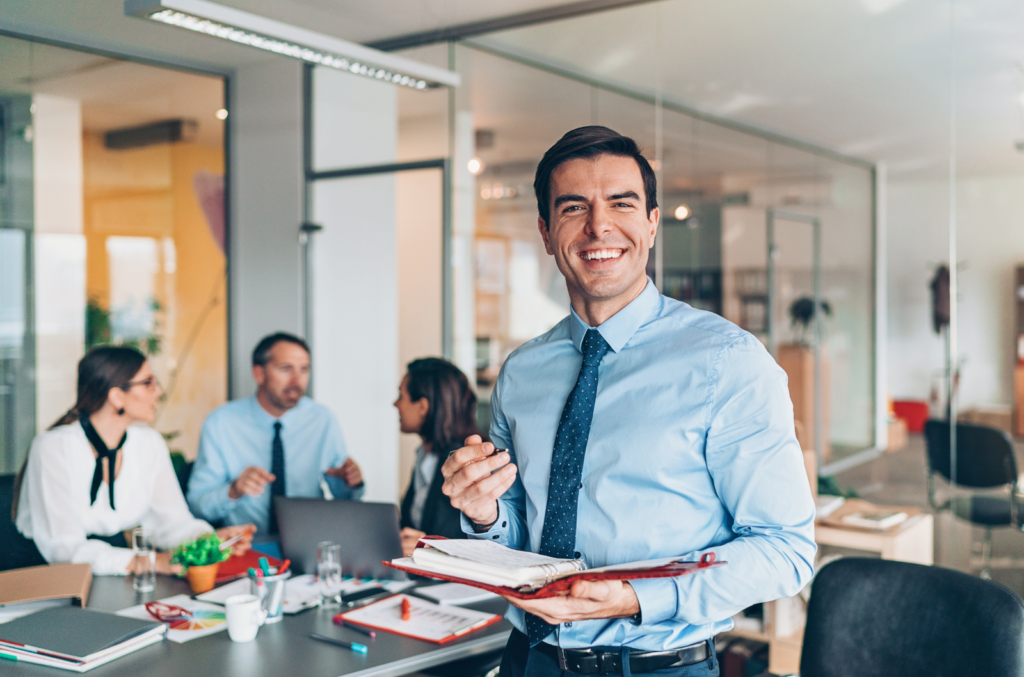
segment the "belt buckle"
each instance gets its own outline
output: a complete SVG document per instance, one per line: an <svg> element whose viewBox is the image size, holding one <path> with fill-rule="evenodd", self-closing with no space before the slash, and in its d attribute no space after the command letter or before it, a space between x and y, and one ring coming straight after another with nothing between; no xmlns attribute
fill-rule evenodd
<svg viewBox="0 0 1024 677"><path fill-rule="evenodd" d="M572 666L569 665L566 660L566 651L560 646L555 645L559 668L560 670L578 674L574 668L579 666L578 662ZM594 654L593 649L588 648L584 649L570 649L573 655L581 657L585 655L589 655Z"/></svg>

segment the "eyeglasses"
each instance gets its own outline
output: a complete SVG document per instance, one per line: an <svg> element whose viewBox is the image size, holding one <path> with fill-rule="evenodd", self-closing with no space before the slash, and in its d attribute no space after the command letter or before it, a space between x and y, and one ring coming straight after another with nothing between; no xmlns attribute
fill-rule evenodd
<svg viewBox="0 0 1024 677"><path fill-rule="evenodd" d="M161 602L154 601L149 602L144 605L147 612L154 617L161 621L166 622L188 618L193 616L192 612L179 606L166 604Z"/></svg>
<svg viewBox="0 0 1024 677"><path fill-rule="evenodd" d="M158 380L154 375L138 381L130 381L119 387L123 390L128 392L132 387L140 385L145 387L150 390L160 387L160 384Z"/></svg>

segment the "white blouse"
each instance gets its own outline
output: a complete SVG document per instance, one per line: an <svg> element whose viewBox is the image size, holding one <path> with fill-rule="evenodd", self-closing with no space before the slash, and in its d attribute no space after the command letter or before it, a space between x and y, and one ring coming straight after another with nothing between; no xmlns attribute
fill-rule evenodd
<svg viewBox="0 0 1024 677"><path fill-rule="evenodd" d="M108 483L102 483L94 504L90 505L90 489L95 466L95 456L80 424L76 422L40 434L32 442L19 500L16 527L26 537L32 539L47 562L91 563L95 575L125 575L133 556L131 548L116 548L100 540L88 539L88 535L111 535L140 525L149 533L157 549L168 550L213 530L209 523L192 517L179 487L167 446L160 434L147 427L129 426L125 443L119 454L123 455L121 469L114 484L116 510L110 508Z"/></svg>

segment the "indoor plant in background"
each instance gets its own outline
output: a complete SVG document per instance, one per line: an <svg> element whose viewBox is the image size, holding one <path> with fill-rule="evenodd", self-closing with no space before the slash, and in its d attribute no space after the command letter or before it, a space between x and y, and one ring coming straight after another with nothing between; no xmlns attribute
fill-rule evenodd
<svg viewBox="0 0 1024 677"><path fill-rule="evenodd" d="M777 362L788 375L788 385L794 411L798 440L804 450L814 449L814 403L814 324L816 309L813 297L804 296L797 299L788 307L794 341L778 345ZM821 345L822 373L822 447L819 458L825 462L831 461L831 449L829 441L830 384L827 342L823 340ZM823 319L832 316L831 304L821 298L817 308Z"/></svg>
<svg viewBox="0 0 1024 677"><path fill-rule="evenodd" d="M196 594L209 591L214 587L220 562L227 560L230 556L230 549L222 551L220 548L222 541L215 533L209 533L201 536L194 541L183 543L172 553L172 563L181 564L185 569L183 574L189 581L192 590Z"/></svg>

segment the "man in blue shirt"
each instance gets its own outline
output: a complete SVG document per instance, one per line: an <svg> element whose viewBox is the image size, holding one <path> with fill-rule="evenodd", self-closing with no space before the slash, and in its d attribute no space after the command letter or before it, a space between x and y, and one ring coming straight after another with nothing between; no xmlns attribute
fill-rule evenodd
<svg viewBox="0 0 1024 677"><path fill-rule="evenodd" d="M229 402L214 410L204 422L199 451L188 486L188 502L196 515L208 520L231 524L254 523L261 532L276 533L276 523L271 509L273 496L318 497L329 494L335 498L358 499L364 492L361 470L354 460L348 456L338 424L329 410L305 396L310 374L310 356L308 346L300 337L278 332L262 339L253 352L253 375L258 387L254 397Z"/></svg>
<svg viewBox="0 0 1024 677"><path fill-rule="evenodd" d="M474 437L445 461L445 492L463 513L463 528L470 536L552 556L582 559L591 567L676 556L694 560L709 551L728 565L677 578L575 583L567 596L531 601L511 599L510 620L516 626L502 660L502 677L577 674L658 674L693 677L719 674L710 639L732 627L732 615L753 604L796 594L813 575L814 507L797 440L785 375L757 339L721 317L662 296L644 273L659 219L655 175L633 141L603 127L584 127L568 133L546 153L538 167L535 184L541 237L565 278L571 300L572 313L549 332L521 346L506 360L492 395L491 444Z"/></svg>

